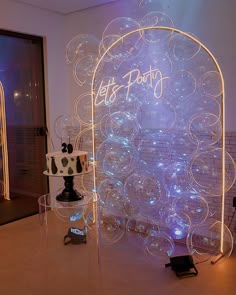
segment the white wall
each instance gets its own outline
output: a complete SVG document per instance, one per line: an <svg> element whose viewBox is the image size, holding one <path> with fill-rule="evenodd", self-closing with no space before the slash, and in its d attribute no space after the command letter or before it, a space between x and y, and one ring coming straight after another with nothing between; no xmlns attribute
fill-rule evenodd
<svg viewBox="0 0 236 295"><path fill-rule="evenodd" d="M194 34L214 55L219 63L224 75L226 91L226 129L230 131L236 131L235 117L236 103L236 85L234 75L234 70L236 66L235 55L236 40L233 29L236 25L236 20L234 16L236 9L236 0L230 0L153 0L154 8L159 11L166 13L173 20L175 27L184 31ZM68 43L76 34L85 33L92 34L100 38L108 23L115 18L123 16L130 17L135 19L138 15L138 4L141 0L117 0L116 2L105 5L92 8L75 13L69 14L66 18L66 39ZM73 83L69 87L68 92L69 96L72 101L84 91Z"/></svg>
<svg viewBox="0 0 236 295"><path fill-rule="evenodd" d="M45 74L46 88L46 99L47 123L49 130L52 130L55 119L64 112L67 107L67 78L65 70L65 41L64 20L63 16L22 4L5 0L0 0L0 28L3 29L40 36L44 37ZM58 140L53 135L53 141L56 146ZM50 187L53 187L54 180L50 180ZM49 149L51 149L50 140L48 140L49 145Z"/></svg>

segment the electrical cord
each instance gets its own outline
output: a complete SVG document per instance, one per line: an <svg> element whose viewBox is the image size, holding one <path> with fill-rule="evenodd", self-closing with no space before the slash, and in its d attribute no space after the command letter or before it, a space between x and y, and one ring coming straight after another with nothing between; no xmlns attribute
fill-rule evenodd
<svg viewBox="0 0 236 295"><path fill-rule="evenodd" d="M208 261L211 257L209 257L206 259L195 263L195 265L203 263Z"/></svg>

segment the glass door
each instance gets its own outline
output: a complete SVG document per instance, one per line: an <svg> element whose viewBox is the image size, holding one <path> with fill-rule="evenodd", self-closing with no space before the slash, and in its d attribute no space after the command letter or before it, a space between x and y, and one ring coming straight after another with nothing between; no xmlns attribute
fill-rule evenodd
<svg viewBox="0 0 236 295"><path fill-rule="evenodd" d="M33 209L21 215L18 211L19 218L37 211L37 197L48 192L48 179L42 174L45 169L46 137L46 118L45 109L43 55L43 39L39 37L16 33L0 30L0 80L3 86L5 97L8 154L10 193L10 197L11 201L18 200L24 200L28 206L31 202ZM1 196L0 211L4 203Z"/></svg>

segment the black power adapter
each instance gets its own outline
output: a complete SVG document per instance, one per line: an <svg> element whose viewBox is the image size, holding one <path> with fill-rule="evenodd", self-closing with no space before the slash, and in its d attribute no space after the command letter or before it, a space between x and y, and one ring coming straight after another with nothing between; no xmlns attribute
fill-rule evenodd
<svg viewBox="0 0 236 295"><path fill-rule="evenodd" d="M192 256L188 255L183 255L185 256L181 256L171 257L170 259L170 263L169 263L164 266L168 267L172 267L170 268L175 272L178 277L182 277L197 276L198 272L194 264Z"/></svg>
<svg viewBox="0 0 236 295"><path fill-rule="evenodd" d="M236 197L234 197L233 200L233 207L236 208Z"/></svg>

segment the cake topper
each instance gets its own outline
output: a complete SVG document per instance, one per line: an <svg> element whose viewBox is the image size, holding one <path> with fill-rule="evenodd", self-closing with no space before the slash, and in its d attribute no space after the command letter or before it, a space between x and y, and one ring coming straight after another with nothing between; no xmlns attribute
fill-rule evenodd
<svg viewBox="0 0 236 295"><path fill-rule="evenodd" d="M62 151L61 149L62 153L67 153L71 154L73 151L73 145L69 143L70 144L66 144L64 141L62 144Z"/></svg>

